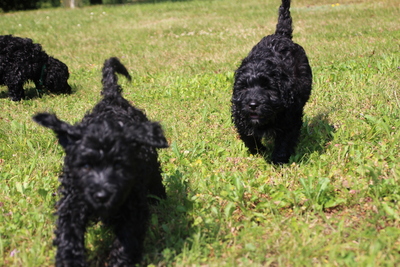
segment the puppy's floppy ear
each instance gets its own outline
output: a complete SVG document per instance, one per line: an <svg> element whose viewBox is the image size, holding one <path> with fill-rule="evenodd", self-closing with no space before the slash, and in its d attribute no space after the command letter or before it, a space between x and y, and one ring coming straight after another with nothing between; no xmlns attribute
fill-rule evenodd
<svg viewBox="0 0 400 267"><path fill-rule="evenodd" d="M80 138L80 134L75 127L65 122L58 119L55 114L45 113L39 113L33 116L34 121L43 126L52 129L56 134L60 145L65 149L66 147Z"/></svg>
<svg viewBox="0 0 400 267"><path fill-rule="evenodd" d="M125 131L126 135L133 139L133 141L143 144L148 145L159 148L164 148L168 147L168 143L163 133L162 128L160 124L156 122L152 122L148 121L149 122L138 123L128 126Z"/></svg>

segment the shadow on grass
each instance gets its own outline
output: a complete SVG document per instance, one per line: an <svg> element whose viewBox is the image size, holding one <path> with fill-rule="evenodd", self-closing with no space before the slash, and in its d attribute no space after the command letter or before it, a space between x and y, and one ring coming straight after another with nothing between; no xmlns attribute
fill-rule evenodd
<svg viewBox="0 0 400 267"><path fill-rule="evenodd" d="M162 266L169 265L182 250L186 239L192 232L190 226L191 222L188 220L187 211L192 210L192 204L186 197L187 185L181 172L177 171L166 177L165 180L167 184L167 200L161 200L159 204L150 207L151 217L146 235L142 262L137 266L149 266L147 265ZM91 234L95 240L93 240L93 249L88 248L88 258L89 266L95 267L108 266L107 263L111 245L114 239L112 231L101 226L101 224L97 224Z"/></svg>
<svg viewBox="0 0 400 267"><path fill-rule="evenodd" d="M307 162L311 154L315 153L321 154L325 153L326 145L331 141L333 137L334 127L329 122L327 118L328 114L326 113L321 113L310 119L304 119L303 126L302 126L298 144L297 143L295 154L292 155L289 160L289 164L294 162L298 163L303 162ZM265 147L265 151L263 154L265 161L272 164L271 157L274 145L274 138L267 137L263 141Z"/></svg>
<svg viewBox="0 0 400 267"><path fill-rule="evenodd" d="M25 94L24 100L30 100L38 98L41 98L44 94L53 95L61 95L64 93L53 93L46 90L41 90L39 91L35 86L31 87L24 88ZM9 98L8 93L8 91L6 87L3 88L5 89L4 91L0 91L0 99ZM72 91L71 95L75 93L77 91L76 90L75 86L71 86L72 90Z"/></svg>
<svg viewBox="0 0 400 267"><path fill-rule="evenodd" d="M184 174L178 170L164 178L167 185L167 196L169 197L153 210L152 219L150 226L147 240L145 245L144 266L151 264L159 266L171 265L174 261L175 257L180 254L185 244L188 237L194 233L191 227L191 220L187 214L193 207L193 203L187 198L188 184Z"/></svg>
<svg viewBox="0 0 400 267"><path fill-rule="evenodd" d="M333 137L333 133L335 129L333 125L329 123L328 118L328 113L321 113L310 119L305 119L301 131L300 139L296 150L296 154L291 157L291 162L307 162L311 154L316 153L320 155L325 153L327 144L332 141Z"/></svg>

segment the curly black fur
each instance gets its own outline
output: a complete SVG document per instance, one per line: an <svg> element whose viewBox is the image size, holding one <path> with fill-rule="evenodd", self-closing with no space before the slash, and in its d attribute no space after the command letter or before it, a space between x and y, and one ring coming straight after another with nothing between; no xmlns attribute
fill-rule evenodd
<svg viewBox="0 0 400 267"><path fill-rule="evenodd" d="M292 19L290 15L290 0L283 0L279 10L279 17L275 34L264 37L250 52L236 71L232 100L232 119L240 137L248 148L250 153L265 152L265 147L262 143L262 139L269 135L275 137L275 145L272 155L272 162L276 164L287 163L296 146L302 124L303 108L310 96L312 83L312 72L304 49L292 41Z"/></svg>
<svg viewBox="0 0 400 267"><path fill-rule="evenodd" d="M46 54L42 49L41 45L33 42L28 38L13 37L12 35L4 35L0 37L0 85L7 85L10 99L14 101L20 101L24 96L24 91L23 86L28 80L32 80L38 90L45 88L53 93L71 93L71 88L67 82L69 76L68 67L60 61Z"/></svg>
<svg viewBox="0 0 400 267"><path fill-rule="evenodd" d="M116 237L111 250L108 266L131 266L140 261L147 224L149 218L148 193L164 199L166 195L162 181L156 148L166 148L168 144L158 123L148 121L144 113L131 105L121 94L122 89L117 83L116 71L131 79L126 69L117 58L111 58L105 61L103 72L103 99L95 106L91 112L85 115L82 121L73 126L57 118L54 114L40 113L32 117L36 122L53 130L66 154L64 161L63 173L60 177L61 184L60 189L62 196L57 205L57 213L58 217L55 244L58 248L56 256L56 266L69 266L74 267L85 266L84 234L89 221L100 218L103 223L114 231Z"/></svg>

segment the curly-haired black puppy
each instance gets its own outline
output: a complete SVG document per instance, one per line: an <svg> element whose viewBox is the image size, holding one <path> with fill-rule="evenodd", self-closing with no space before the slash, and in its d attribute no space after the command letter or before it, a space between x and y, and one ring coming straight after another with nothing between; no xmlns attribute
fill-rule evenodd
<svg viewBox="0 0 400 267"><path fill-rule="evenodd" d="M14 101L19 101L25 96L23 86L28 80L32 80L38 90L45 88L53 93L71 93L71 88L67 82L69 76L68 67L60 61L46 54L42 49L41 45L33 42L28 38L15 37L11 35L0 36L0 85L7 85L10 99Z"/></svg>
<svg viewBox="0 0 400 267"><path fill-rule="evenodd" d="M290 0L283 0L279 10L279 17L275 34L264 37L250 52L248 56L244 58L240 66L236 71L232 100L232 118L240 137L248 148L250 153L265 152L265 147L262 143L262 138L269 135L275 137L275 145L272 155L272 162L276 164L287 163L296 146L302 124L303 108L311 93L312 73L306 54L302 47L292 41L292 21L289 10L290 6Z"/></svg>
<svg viewBox="0 0 400 267"><path fill-rule="evenodd" d="M60 177L61 184L60 189L62 196L57 205L57 213L58 217L55 243L57 247L56 266L86 266L85 259L84 234L89 221L99 219L107 226L114 231L116 237L111 250L108 266L131 266L140 261L147 224L149 218L148 193L164 199L166 194L162 181L156 148L164 148L168 146L161 127L158 123L149 121L141 110L134 108L121 94L122 89L117 83L116 72L124 75L131 79L126 69L117 58L111 58L105 61L103 69L103 99L78 123L73 126L57 118L54 114L40 113L33 117L34 121L53 130L66 154L64 161L63 173Z"/></svg>

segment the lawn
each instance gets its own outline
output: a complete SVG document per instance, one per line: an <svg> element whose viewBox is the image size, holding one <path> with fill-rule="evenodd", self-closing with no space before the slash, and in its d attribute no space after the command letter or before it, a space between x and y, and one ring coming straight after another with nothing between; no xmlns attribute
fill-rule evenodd
<svg viewBox="0 0 400 267"><path fill-rule="evenodd" d="M291 9L294 25L294 40L306 49L313 72L313 89L311 97L305 108L304 121L299 145L289 164L276 167L261 156L249 154L237 135L230 118L230 103L234 71L253 46L264 36L274 32L280 1L240 0L185 0L179 1L152 1L112 6L103 5L72 9L63 8L0 14L0 33L28 37L41 44L47 53L68 64L73 95L39 94L32 82L25 85L27 99L17 103L8 100L6 87L0 87L0 266L54 266L55 248L51 245L55 226L54 205L58 197L57 186L62 164L63 152L52 132L34 123L31 118L38 111L48 111L71 123L78 121L100 98L102 64L108 57L117 56L132 74L132 82L120 77L125 97L144 111L150 119L161 123L171 147L159 151L168 199L153 207L142 266L397 266L400 262L400 50L400 2L396 0L294 0ZM109 233L98 224L91 228L86 237L89 259L96 267L110 242Z"/></svg>

